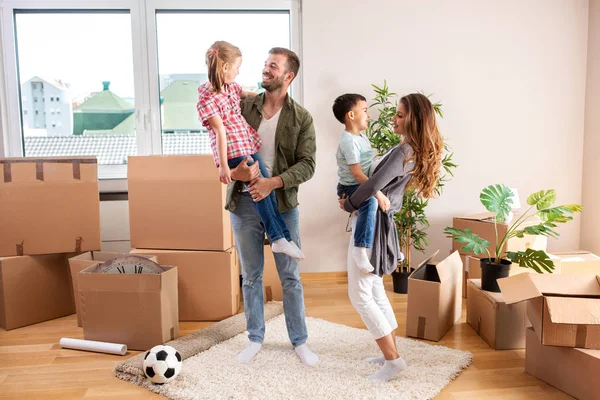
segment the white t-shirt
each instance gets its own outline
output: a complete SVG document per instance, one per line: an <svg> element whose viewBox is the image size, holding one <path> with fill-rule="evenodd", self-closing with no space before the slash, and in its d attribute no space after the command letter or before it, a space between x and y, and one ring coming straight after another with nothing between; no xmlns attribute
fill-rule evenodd
<svg viewBox="0 0 600 400"><path fill-rule="evenodd" d="M258 152L271 178L272 175L273 168L275 157L275 138L276 130L281 111L281 107L270 119L263 118L257 131L263 142L261 147Z"/></svg>

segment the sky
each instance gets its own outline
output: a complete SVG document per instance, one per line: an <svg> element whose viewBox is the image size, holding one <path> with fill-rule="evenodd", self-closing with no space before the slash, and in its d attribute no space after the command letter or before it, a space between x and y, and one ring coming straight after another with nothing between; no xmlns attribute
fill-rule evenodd
<svg viewBox="0 0 600 400"><path fill-rule="evenodd" d="M133 79L134 74L132 48L132 33L131 17L129 13L18 13L16 17L16 26L19 76L22 84L34 76L39 76L45 79L59 79L70 84L72 96L79 95L102 90L102 81L111 81L110 89L119 96L126 98L135 98ZM206 51L215 40L226 40L239 47L244 56L237 82L243 85L256 85L261 77L261 71L269 49L276 46L290 47L289 18L288 13L261 13L161 12L156 16L159 75L178 73L207 73L204 58Z"/></svg>

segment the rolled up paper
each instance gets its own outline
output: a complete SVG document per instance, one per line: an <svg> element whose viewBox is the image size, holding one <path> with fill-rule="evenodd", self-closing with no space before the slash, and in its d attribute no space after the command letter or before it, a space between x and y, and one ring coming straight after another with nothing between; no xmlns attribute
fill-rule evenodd
<svg viewBox="0 0 600 400"><path fill-rule="evenodd" d="M61 347L66 348L79 350L96 352L120 355L125 355L127 351L127 346L124 344L120 344L104 342L86 340L69 338L61 338L60 343Z"/></svg>

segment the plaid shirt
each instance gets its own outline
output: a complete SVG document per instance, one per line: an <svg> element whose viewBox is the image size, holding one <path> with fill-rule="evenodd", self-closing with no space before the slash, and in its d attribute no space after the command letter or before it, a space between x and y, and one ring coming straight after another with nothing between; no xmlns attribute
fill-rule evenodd
<svg viewBox="0 0 600 400"><path fill-rule="evenodd" d="M217 167L219 167L219 159L217 151L216 134L209 124L208 119L213 116L217 115L221 117L226 132L227 150L227 159L251 155L257 153L262 144L262 141L256 130L252 128L242 116L240 106L240 96L242 89L240 85L234 82L228 85L219 93L215 93L209 88L207 83L199 87L199 100L197 104L197 109L201 123L208 131L214 160Z"/></svg>

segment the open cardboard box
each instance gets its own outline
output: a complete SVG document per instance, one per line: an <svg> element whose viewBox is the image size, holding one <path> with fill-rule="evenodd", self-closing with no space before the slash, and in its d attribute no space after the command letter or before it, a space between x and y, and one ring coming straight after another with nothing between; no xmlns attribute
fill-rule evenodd
<svg viewBox="0 0 600 400"><path fill-rule="evenodd" d="M78 276L79 272L92 265L105 262L114 258L122 256L127 256L127 253L102 252L94 251L84 253L68 259L69 260L71 283L73 288L74 298L77 316L77 322L79 327L82 327L81 314L81 299L78 292ZM148 256L137 254L151 260L152 261L157 262L157 258L153 256Z"/></svg>
<svg viewBox="0 0 600 400"><path fill-rule="evenodd" d="M79 287L78 291L82 301L81 306L84 339L124 344L134 350L145 350L174 339L178 337L178 313L177 268L163 265L165 271L159 274L123 274L95 273L95 268L101 263L97 263L80 272L78 277Z"/></svg>
<svg viewBox="0 0 600 400"><path fill-rule="evenodd" d="M497 280L506 304L514 304L527 300L527 315L535 331L543 345L574 347L593 349L600 349L600 276L588 275L520 274Z"/></svg>
<svg viewBox="0 0 600 400"><path fill-rule="evenodd" d="M462 312L462 296L463 268L460 254L456 251L438 263L432 262L433 258L438 254L439 250L422 262L408 278L407 336L436 341L439 341L461 316Z"/></svg>
<svg viewBox="0 0 600 400"><path fill-rule="evenodd" d="M520 303L509 305L505 304L502 294L482 290L480 279L469 279L468 283L467 310L467 322L491 348L496 350L519 349L525 348L526 328L531 325L527 318L527 308L525 303Z"/></svg>

